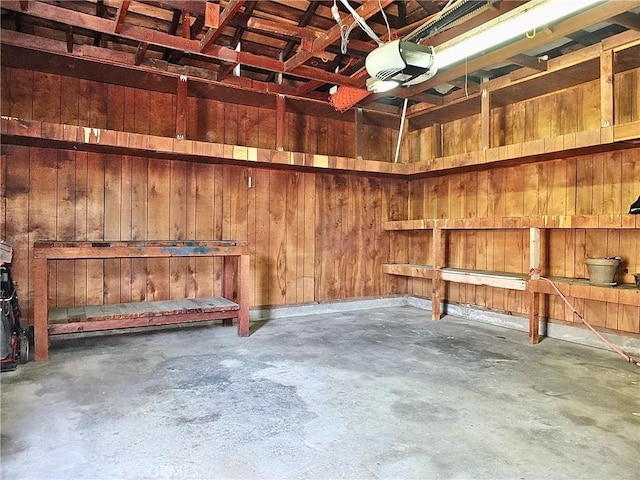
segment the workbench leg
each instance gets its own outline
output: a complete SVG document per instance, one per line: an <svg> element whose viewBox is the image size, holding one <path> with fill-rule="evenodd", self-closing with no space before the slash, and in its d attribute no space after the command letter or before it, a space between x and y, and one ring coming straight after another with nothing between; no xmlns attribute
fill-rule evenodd
<svg viewBox="0 0 640 480"><path fill-rule="evenodd" d="M34 258L33 263L32 274L34 310L33 309L34 323L35 361L44 361L48 360L48 349L49 345L48 332L48 271L46 258Z"/></svg>
<svg viewBox="0 0 640 480"><path fill-rule="evenodd" d="M237 301L234 297L234 274L235 276L234 261L235 257L225 256L227 257L223 257L223 297L227 299L233 301ZM233 322L232 318L227 319L223 319L223 326L232 326Z"/></svg>
<svg viewBox="0 0 640 480"><path fill-rule="evenodd" d="M539 344L539 303L540 293L532 291L528 291L529 309L529 342L532 344Z"/></svg>
<svg viewBox="0 0 640 480"><path fill-rule="evenodd" d="M432 254L432 262L433 268L437 271L432 281L432 320L440 320L441 316L441 306L443 294L443 284L441 268L445 267L445 258L446 254L445 247L445 242L443 236L443 232L441 228L435 225L432 232L433 237Z"/></svg>
<svg viewBox="0 0 640 480"><path fill-rule="evenodd" d="M238 302L240 306L238 317L238 336L249 336L249 312L250 290L250 255L241 255L238 260Z"/></svg>

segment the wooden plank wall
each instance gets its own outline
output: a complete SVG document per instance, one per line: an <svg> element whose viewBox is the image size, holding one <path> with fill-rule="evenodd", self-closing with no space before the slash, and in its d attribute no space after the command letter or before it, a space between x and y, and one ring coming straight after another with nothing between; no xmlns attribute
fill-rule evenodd
<svg viewBox="0 0 640 480"><path fill-rule="evenodd" d="M96 82L53 74L34 72L22 69L2 67L2 84L1 105L2 115L19 118L170 137L175 137L176 119L176 95ZM275 149L275 102L272 108L258 108L220 102L203 98L187 97L187 139ZM346 113L343 121L288 112L286 118L285 150L350 157L355 156L355 128L352 114ZM363 145L363 158L367 160L392 161L398 130L376 125L374 117L367 116Z"/></svg>
<svg viewBox="0 0 640 480"><path fill-rule="evenodd" d="M640 194L640 148L471 173L414 181L410 185L409 211L412 218L477 218L568 215L603 215L627 213L630 205ZM545 275L578 278L588 278L584 258L620 255L624 261L622 283L634 283L633 273L640 272L640 233L639 229L578 228L546 230L543 269ZM453 267L526 273L528 268L528 230L447 231L448 239L447 264ZM520 314L528 313L522 292L454 284L449 284L448 298L455 302L468 303ZM640 334L640 308L594 301L576 300L576 306L588 315L587 320L598 326ZM404 249L409 241L407 262L428 263L430 231L407 234L397 233ZM564 306L558 297L550 296L545 305L545 314L556 319L572 321L572 312ZM430 280L411 279L409 293L430 297Z"/></svg>
<svg viewBox="0 0 640 480"><path fill-rule="evenodd" d="M600 81L593 81L550 94L504 106L491 108L491 146L495 147L525 142L600 128ZM442 124L442 146L443 156L462 154L481 150L481 140L480 115L474 115ZM640 68L616 74L614 79L615 91L614 115L616 124L640 120ZM436 154L433 145L433 128L430 127L409 132L409 162L433 158Z"/></svg>
<svg viewBox="0 0 640 480"><path fill-rule="evenodd" d="M15 254L12 269L26 317L31 313L31 281L29 273L33 241L45 239L66 240L184 240L229 239L248 240L251 244L251 305L281 305L368 296L386 295L404 291L403 281L381 274L382 265L389 257L389 237L383 234L382 221L387 219L387 212L406 211L407 182L376 178L280 171L9 145L4 145L1 159L2 197L1 236L14 246ZM59 261L51 266L52 284L51 305L63 306L191 297L221 294L220 263L209 259L135 259L131 260Z"/></svg>

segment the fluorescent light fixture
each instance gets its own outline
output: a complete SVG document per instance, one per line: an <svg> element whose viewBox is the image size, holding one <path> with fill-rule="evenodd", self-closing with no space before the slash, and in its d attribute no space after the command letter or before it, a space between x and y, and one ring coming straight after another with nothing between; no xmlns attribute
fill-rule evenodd
<svg viewBox="0 0 640 480"><path fill-rule="evenodd" d="M435 47L437 69L441 70L480 53L523 36L528 33L593 6L608 0L531 0L525 4L510 11L492 21L471 30L465 34Z"/></svg>
<svg viewBox="0 0 640 480"><path fill-rule="evenodd" d="M368 78L366 84L368 90L374 93L383 93L391 90L399 86L399 82L392 80L382 80L375 78Z"/></svg>

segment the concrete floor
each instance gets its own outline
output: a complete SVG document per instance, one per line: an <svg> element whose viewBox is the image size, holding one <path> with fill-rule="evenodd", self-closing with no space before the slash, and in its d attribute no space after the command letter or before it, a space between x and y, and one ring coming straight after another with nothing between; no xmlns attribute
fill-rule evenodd
<svg viewBox="0 0 640 480"><path fill-rule="evenodd" d="M223 478L507 478L530 479L549 478L638 479L640 475L640 370L608 352L548 339L537 346L529 346L524 333L450 317L432 323L427 312L409 306L273 320L262 325L248 338L237 338L234 329L217 326L56 341L48 364L31 363L1 377L1 478L6 479L103 479L126 478L206 479Z"/></svg>

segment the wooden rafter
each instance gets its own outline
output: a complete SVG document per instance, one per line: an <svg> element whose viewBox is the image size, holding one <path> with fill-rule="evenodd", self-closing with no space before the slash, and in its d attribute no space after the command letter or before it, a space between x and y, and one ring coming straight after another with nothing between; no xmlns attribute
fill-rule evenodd
<svg viewBox="0 0 640 480"><path fill-rule="evenodd" d="M626 12L615 16L611 18L611 21L617 24L632 30L640 31L640 15L635 14L630 12Z"/></svg>
<svg viewBox="0 0 640 480"><path fill-rule="evenodd" d="M288 72L301 65L315 55L325 50L330 45L340 39L341 31L341 27L336 24L328 31L323 35L314 41L311 51L307 50L301 50L290 59L285 62L285 71ZM381 0L377 2L370 1L363 4L355 11L365 20L366 20L380 11L380 8L384 8L392 2L392 0ZM348 15L343 21L344 24L349 25L355 21L353 15Z"/></svg>
<svg viewBox="0 0 640 480"><path fill-rule="evenodd" d="M225 27L229 24L236 13L241 9L245 2L245 0L230 0L220 16L217 28L210 28L201 41L199 51L203 52L219 38Z"/></svg>
<svg viewBox="0 0 640 480"><path fill-rule="evenodd" d="M313 17L316 11L320 4L319 2L310 2L308 6L303 15L299 21L298 26L303 27L307 26L310 21ZM281 60L287 60L290 56L297 43L295 40L289 40L285 46L281 53ZM270 82L274 80L276 74L270 74L267 80Z"/></svg>
<svg viewBox="0 0 640 480"><path fill-rule="evenodd" d="M246 22L242 25L237 27L233 37L230 42L229 47L235 49L240 42L244 33L247 29ZM232 73L238 64L236 63L223 63L218 72L218 79L222 80ZM248 21L256 6L257 2L253 1L246 5L245 10L245 14L248 16L247 21Z"/></svg>
<svg viewBox="0 0 640 480"><path fill-rule="evenodd" d="M206 52L200 52L200 41L186 39L163 32L130 24L124 24L119 36L126 39L190 53L207 58L211 58L233 63L238 63L260 69L275 72L284 72L284 62L275 59L246 52L238 52L232 49L214 44L209 46ZM98 33L113 33L113 21L49 4L41 2L32 2L30 9L26 14L72 26L76 26L94 31ZM319 79L328 83L356 86L358 82L347 76L331 73L318 68L301 66L288 72L292 75L309 79ZM6 10L21 11L19 1L5 1L2 5Z"/></svg>
<svg viewBox="0 0 640 480"><path fill-rule="evenodd" d="M634 8L640 5L640 0L636 0L632 2L620 2L612 1L573 16L553 26L553 30L543 35L541 34L532 39L527 38L513 42L484 55L471 59L467 62L438 73L435 77L425 82L402 90L396 89L387 94L392 95L398 95L411 98L411 96L465 75L465 72L473 72L483 69L529 50L542 46L576 31L601 22Z"/></svg>
<svg viewBox="0 0 640 480"><path fill-rule="evenodd" d="M547 70L547 61L540 58L533 57L525 54L519 54L509 58L508 61L517 65L524 67L531 68L536 70L543 71Z"/></svg>
<svg viewBox="0 0 640 480"><path fill-rule="evenodd" d="M123 0L122 4L118 8L115 21L114 33L120 33L121 30L124 23L124 20L130 5L131 0Z"/></svg>
<svg viewBox="0 0 640 480"><path fill-rule="evenodd" d="M315 40L317 38L322 35L322 33L312 29L274 22L269 20L253 17L248 20L247 24L247 28L255 29L280 35L290 37Z"/></svg>

